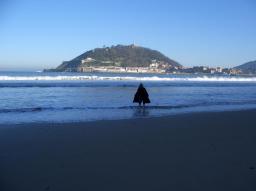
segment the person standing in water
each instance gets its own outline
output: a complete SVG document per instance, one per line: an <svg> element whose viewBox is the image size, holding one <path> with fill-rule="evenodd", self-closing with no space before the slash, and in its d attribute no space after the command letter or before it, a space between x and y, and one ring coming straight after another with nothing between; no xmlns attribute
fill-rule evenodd
<svg viewBox="0 0 256 191"><path fill-rule="evenodd" d="M142 83L141 82L138 88L136 94L135 92L133 103L139 103L139 105L140 107L142 102L144 107L146 103L150 103L149 95L148 94Z"/></svg>

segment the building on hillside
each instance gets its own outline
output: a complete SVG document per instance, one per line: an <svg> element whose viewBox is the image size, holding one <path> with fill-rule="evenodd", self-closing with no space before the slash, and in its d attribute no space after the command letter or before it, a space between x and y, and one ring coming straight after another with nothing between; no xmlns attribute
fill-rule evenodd
<svg viewBox="0 0 256 191"><path fill-rule="evenodd" d="M81 62L82 64L87 63L89 63L95 61L95 59L88 57L86 58L81 60Z"/></svg>

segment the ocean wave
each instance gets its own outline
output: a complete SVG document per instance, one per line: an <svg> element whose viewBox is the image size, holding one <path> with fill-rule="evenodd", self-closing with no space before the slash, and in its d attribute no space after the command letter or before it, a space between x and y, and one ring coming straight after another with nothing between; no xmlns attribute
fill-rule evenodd
<svg viewBox="0 0 256 191"><path fill-rule="evenodd" d="M24 113L37 112L48 111L52 111L59 112L57 111L76 110L94 111L97 110L134 110L139 109L142 107L132 105L132 106L103 107L99 106L91 107L41 107L21 108L6 108L0 109L0 113ZM148 105L144 108L147 110L166 110L181 109L197 107L219 106L224 105L246 105L244 104L254 105L256 104L256 100L252 100L248 101L241 101L221 102L215 102L211 103L203 102L194 104L190 104L170 105Z"/></svg>
<svg viewBox="0 0 256 191"><path fill-rule="evenodd" d="M90 87L97 88L111 88L115 87L122 88L134 88L138 87L138 82L121 82L123 83L117 82L119 81L109 83L105 81L103 82L98 81L94 83L84 81L82 82L77 81L75 82L66 82L62 81L58 82L50 82L44 81L36 82L12 81L14 82L6 81L0 81L0 88L92 88ZM178 82L178 81L170 83L165 81L159 82L151 82L147 81L149 82L145 82L147 88L156 87L235 87L248 87L255 86L256 84L256 83L252 82L217 82L219 83L211 82L188 82L190 81Z"/></svg>
<svg viewBox="0 0 256 191"><path fill-rule="evenodd" d="M32 112L51 111L56 111L75 110L124 110L137 109L140 107L136 106L130 106L112 107L102 107L98 106L100 107L55 107L57 108L51 107L41 107L23 108L16 108L4 109L0 109L0 113L23 113ZM172 109L176 108L189 107L188 105L186 106L147 106L147 109Z"/></svg>
<svg viewBox="0 0 256 191"><path fill-rule="evenodd" d="M154 76L148 77L120 76L100 76L94 75L68 76L64 76L61 75L57 76L0 76L0 81L166 81L175 82L179 81L188 82L256 82L256 77L227 77L212 76L192 77L164 77Z"/></svg>

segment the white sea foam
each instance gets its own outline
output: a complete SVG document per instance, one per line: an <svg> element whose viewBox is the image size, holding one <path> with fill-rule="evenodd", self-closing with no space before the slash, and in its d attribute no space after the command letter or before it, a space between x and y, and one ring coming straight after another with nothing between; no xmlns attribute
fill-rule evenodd
<svg viewBox="0 0 256 191"><path fill-rule="evenodd" d="M94 75L90 76L86 75L76 76L64 76L58 75L60 76L0 76L0 81L80 81L87 80L104 81L108 80L113 81L180 81L205 82L256 82L256 77L252 77L248 78L244 77L216 77L218 76L212 77L207 76L199 77L160 77L156 76L148 77L144 77L122 76L100 76Z"/></svg>

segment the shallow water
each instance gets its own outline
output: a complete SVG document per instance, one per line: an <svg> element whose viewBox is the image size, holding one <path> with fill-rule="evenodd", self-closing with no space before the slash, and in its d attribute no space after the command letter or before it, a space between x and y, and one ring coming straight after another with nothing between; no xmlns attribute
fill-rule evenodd
<svg viewBox="0 0 256 191"><path fill-rule="evenodd" d="M252 77L248 78L242 77L191 75L167 75L145 74L130 74L76 73L52 73L30 72L0 72L0 123L49 122L73 122L97 120L108 119L117 119L171 115L187 112L208 111L217 111L256 108L256 78ZM145 109L139 108L132 102L134 94L140 81L147 89L150 96L151 102Z"/></svg>

